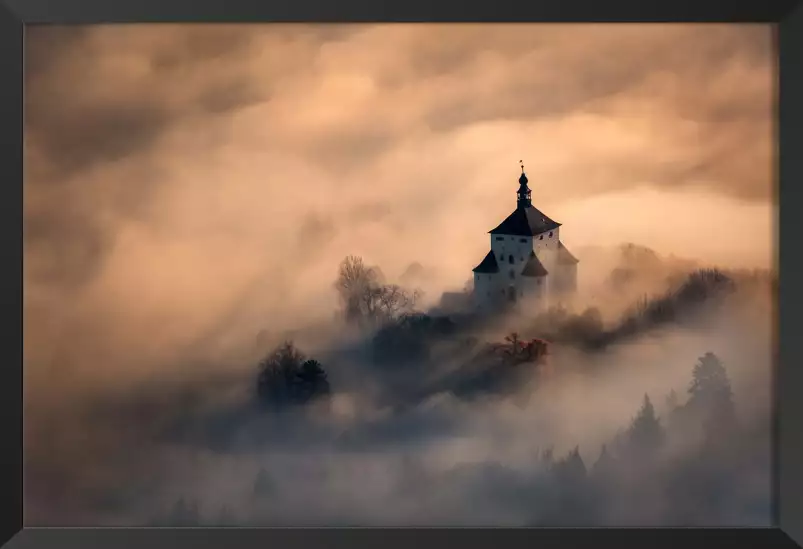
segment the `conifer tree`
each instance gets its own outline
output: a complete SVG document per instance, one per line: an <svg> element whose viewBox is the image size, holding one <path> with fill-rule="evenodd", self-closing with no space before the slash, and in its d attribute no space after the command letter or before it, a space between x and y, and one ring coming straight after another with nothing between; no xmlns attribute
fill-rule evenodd
<svg viewBox="0 0 803 549"><path fill-rule="evenodd" d="M656 414L653 406L647 394L645 394L642 406L632 423L628 433L628 440L630 448L638 454L653 453L660 447L664 439L664 432Z"/></svg>
<svg viewBox="0 0 803 549"><path fill-rule="evenodd" d="M688 391L690 396L688 404L690 410L698 416L704 427L707 435L711 436L728 432L735 424L735 409L731 385L724 363L713 353L709 352L699 358L693 370L692 379Z"/></svg>
<svg viewBox="0 0 803 549"><path fill-rule="evenodd" d="M666 397L665 400L665 406L667 413L672 413L679 406L679 402L678 397L676 392L673 388Z"/></svg>
<svg viewBox="0 0 803 549"><path fill-rule="evenodd" d="M614 466L614 460L607 448L607 444L603 444L598 458L591 468L591 476L600 479L608 479L613 472Z"/></svg>

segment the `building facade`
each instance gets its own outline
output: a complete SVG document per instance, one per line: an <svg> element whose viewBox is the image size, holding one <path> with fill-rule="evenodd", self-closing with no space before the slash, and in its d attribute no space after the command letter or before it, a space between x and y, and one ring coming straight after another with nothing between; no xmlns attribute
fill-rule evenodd
<svg viewBox="0 0 803 549"><path fill-rule="evenodd" d="M517 193L517 207L509 216L490 232L490 250L482 261L474 269L474 302L478 308L491 308L521 301L543 305L575 291L577 283L577 271L578 261L560 240L560 223L553 220L532 205L528 180L523 168Z"/></svg>

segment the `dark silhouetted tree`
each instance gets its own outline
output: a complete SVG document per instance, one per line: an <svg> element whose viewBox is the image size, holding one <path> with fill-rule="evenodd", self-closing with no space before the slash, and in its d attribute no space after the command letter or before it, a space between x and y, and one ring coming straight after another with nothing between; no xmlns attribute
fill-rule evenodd
<svg viewBox="0 0 803 549"><path fill-rule="evenodd" d="M690 273L686 280L677 290L675 295L676 301L680 304L698 303L712 298L721 296L731 292L735 289L735 283L730 277L721 271L716 269L701 269Z"/></svg>
<svg viewBox="0 0 803 549"><path fill-rule="evenodd" d="M277 409L289 404L303 404L315 398L329 395L330 387L325 370L318 361L306 358L291 342L285 342L267 355L259 364L259 373L257 381L257 393L261 402Z"/></svg>
<svg viewBox="0 0 803 549"><path fill-rule="evenodd" d="M617 459L608 449L607 445L603 444L599 455L589 471L588 507L592 512L590 518L593 523L586 526L598 525L600 520L604 524L606 517L614 506L616 497L624 488L620 469L621 465Z"/></svg>
<svg viewBox="0 0 803 549"><path fill-rule="evenodd" d="M295 347L293 343L288 341L284 343L269 353L258 365L259 371L257 384L258 394L262 402L271 404L275 406L281 406L288 403L292 400L292 389L296 375L306 357Z"/></svg>
<svg viewBox="0 0 803 549"><path fill-rule="evenodd" d="M447 317L431 316L426 314L408 313L400 315L394 322L390 322L377 331L372 341L375 362L381 363L423 363L428 359L431 344L439 339L453 334L456 330L456 324Z"/></svg>
<svg viewBox="0 0 803 549"><path fill-rule="evenodd" d="M297 392L297 398L305 402L312 399L330 394L330 388L326 373L321 365L317 360L310 359L303 362L296 376Z"/></svg>
<svg viewBox="0 0 803 549"><path fill-rule="evenodd" d="M652 454L658 450L664 440L664 431L659 421L648 395L645 394L642 406L632 423L628 432L628 446L630 451L640 456Z"/></svg>
<svg viewBox="0 0 803 549"><path fill-rule="evenodd" d="M544 511L540 522L542 526L587 525L591 519L591 505L587 469L579 453L579 447L576 447L563 458L553 464L550 471L553 501L549 508Z"/></svg>
<svg viewBox="0 0 803 549"><path fill-rule="evenodd" d="M667 413L671 413L678 408L679 404L679 400L676 392L673 388L665 398L664 405Z"/></svg>
<svg viewBox="0 0 803 549"><path fill-rule="evenodd" d="M607 448L607 445L603 444L598 458L592 466L590 473L591 476L597 479L606 480L610 479L613 475L615 471L615 462Z"/></svg>
<svg viewBox="0 0 803 549"><path fill-rule="evenodd" d="M576 447L568 453L566 457L557 462L553 466L553 470L557 478L564 481L576 482L585 479L587 474L587 470L583 460L579 453L579 447Z"/></svg>
<svg viewBox="0 0 803 549"><path fill-rule="evenodd" d="M699 358L693 370L691 383L688 390L690 397L687 405L691 412L701 421L707 436L720 436L730 431L735 425L735 410L731 385L726 369L722 362L714 353L709 352Z"/></svg>

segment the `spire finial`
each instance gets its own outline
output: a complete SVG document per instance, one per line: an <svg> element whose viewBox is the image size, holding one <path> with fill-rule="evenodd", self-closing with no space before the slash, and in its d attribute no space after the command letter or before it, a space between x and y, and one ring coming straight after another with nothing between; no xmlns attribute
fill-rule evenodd
<svg viewBox="0 0 803 549"><path fill-rule="evenodd" d="M524 174L524 169L523 160L518 161L520 162L521 170L522 170L522 174Z"/></svg>

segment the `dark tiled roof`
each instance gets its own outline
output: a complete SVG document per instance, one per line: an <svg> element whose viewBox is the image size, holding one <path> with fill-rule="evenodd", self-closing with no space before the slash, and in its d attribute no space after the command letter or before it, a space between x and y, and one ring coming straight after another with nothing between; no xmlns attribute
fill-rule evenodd
<svg viewBox="0 0 803 549"><path fill-rule="evenodd" d="M523 236L533 236L556 228L561 225L548 217L535 207L528 207L518 208L512 213L499 225L489 232L492 234L501 234Z"/></svg>
<svg viewBox="0 0 803 549"><path fill-rule="evenodd" d="M575 264L579 263L579 260L573 256L560 240L559 242L558 253L558 262L561 264Z"/></svg>
<svg viewBox="0 0 803 549"><path fill-rule="evenodd" d="M499 269L498 264L494 255L491 250L485 257L479 265L473 269L473 272L480 273L498 273Z"/></svg>
<svg viewBox="0 0 803 549"><path fill-rule="evenodd" d="M522 276L533 277L539 277L546 276L548 272L540 261L532 251L530 257L522 272Z"/></svg>

